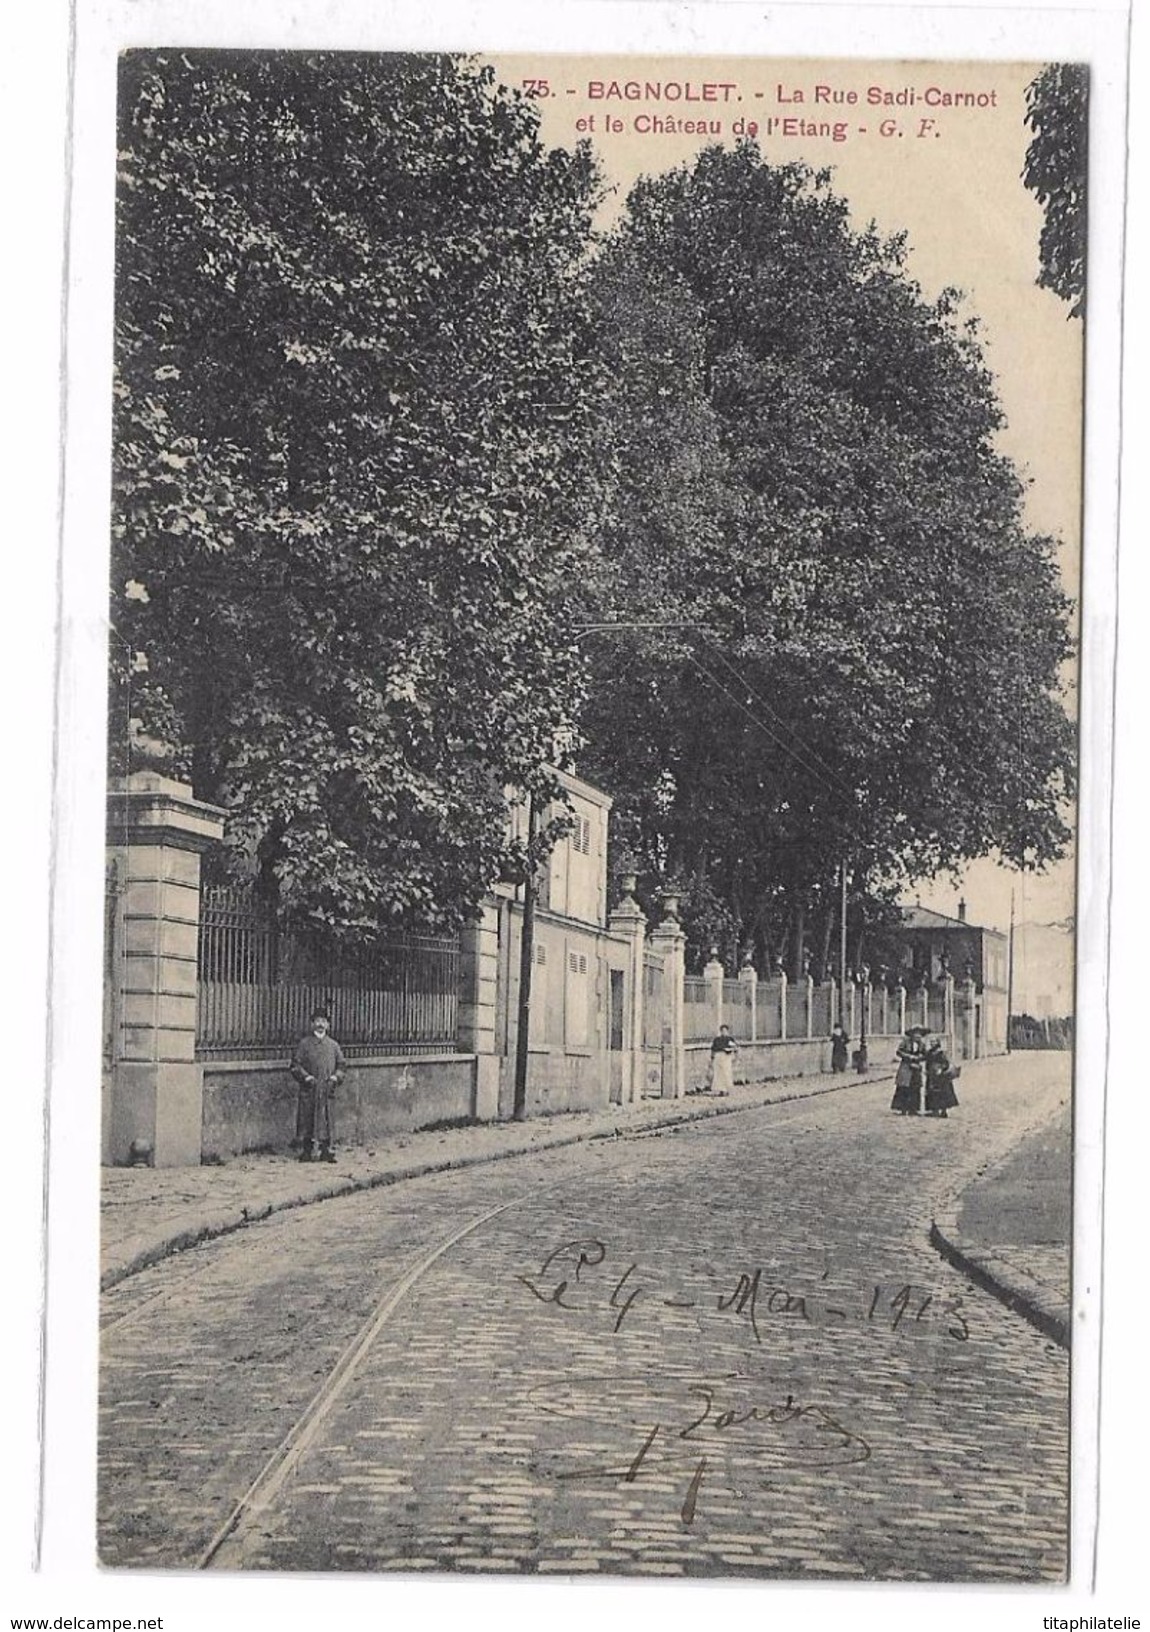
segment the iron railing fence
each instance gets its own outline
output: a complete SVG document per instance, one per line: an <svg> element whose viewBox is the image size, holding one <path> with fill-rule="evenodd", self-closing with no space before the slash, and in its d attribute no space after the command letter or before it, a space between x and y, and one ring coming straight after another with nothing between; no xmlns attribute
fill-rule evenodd
<svg viewBox="0 0 1150 1632"><path fill-rule="evenodd" d="M710 984L705 978L698 976L686 976L684 982L684 1001L683 1012L684 1042L710 1041L716 1033L715 1007Z"/></svg>
<svg viewBox="0 0 1150 1632"><path fill-rule="evenodd" d="M776 978L766 980L761 980L758 984L756 1004L756 1032L758 1040L770 1041L780 1039L782 1032L781 1015L782 993L782 982Z"/></svg>
<svg viewBox="0 0 1150 1632"><path fill-rule="evenodd" d="M285 928L254 902L248 892L234 886L206 886L202 893L198 965L197 1055L202 1058L280 1058L309 1030L312 1012L321 1006L330 1014L332 1034L350 1057L374 1053L421 1054L455 1051L461 962L457 938L398 934L352 945L323 930Z"/></svg>
<svg viewBox="0 0 1150 1632"><path fill-rule="evenodd" d="M722 1021L730 1028L731 1034L735 1039L744 1041L751 1040L753 1033L753 1012L750 983L736 979L724 979L723 984L722 1007Z"/></svg>
<svg viewBox="0 0 1150 1632"><path fill-rule="evenodd" d="M933 1033L942 1033L946 1031L947 1014L945 990L937 988L932 988L929 994L927 1010L928 1016L928 1029Z"/></svg>
<svg viewBox="0 0 1150 1632"><path fill-rule="evenodd" d="M812 1010L812 1034L817 1037L829 1036L833 1022L834 1001L833 988L828 984L817 984L813 989L811 998Z"/></svg>
<svg viewBox="0 0 1150 1632"><path fill-rule="evenodd" d="M786 993L787 1031L787 1039L800 1039L808 1035L807 994L807 987L805 979L788 984Z"/></svg>

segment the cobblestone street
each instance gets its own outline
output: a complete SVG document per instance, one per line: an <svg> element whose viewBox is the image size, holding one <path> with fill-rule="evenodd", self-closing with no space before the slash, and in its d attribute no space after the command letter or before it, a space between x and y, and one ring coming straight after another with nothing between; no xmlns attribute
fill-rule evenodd
<svg viewBox="0 0 1150 1632"><path fill-rule="evenodd" d="M1059 1581L1067 1568L1068 1355L941 1260L928 1243L931 1216L1068 1100L1068 1057L1045 1054L999 1062L963 1076L961 1108L946 1121L891 1116L889 1084L870 1084L623 1139L577 1145L353 1195L276 1216L127 1278L103 1297L100 1553L108 1566L297 1570L462 1570L755 1575L801 1579Z"/></svg>

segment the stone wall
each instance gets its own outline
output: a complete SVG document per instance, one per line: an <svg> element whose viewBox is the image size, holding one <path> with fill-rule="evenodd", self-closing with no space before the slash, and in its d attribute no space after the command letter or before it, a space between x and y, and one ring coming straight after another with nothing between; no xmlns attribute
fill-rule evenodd
<svg viewBox="0 0 1150 1632"><path fill-rule="evenodd" d="M826 1073L831 1071L831 1043L829 1037L740 1044L734 1064L734 1081L741 1082ZM710 1056L709 1045L696 1043L686 1046L688 1091L697 1090L705 1085ZM869 1059L872 1066L880 1066L893 1061L899 1038L898 1034L880 1035L867 1039ZM857 1039L851 1039L851 1051L858 1046Z"/></svg>
<svg viewBox="0 0 1150 1632"><path fill-rule="evenodd" d="M190 788L152 773L135 773L109 793L108 847L111 862L105 983L104 1161L184 1165L257 1151L289 1151L294 1137L297 1093L286 1062L197 1057L197 957L201 853L222 834L224 812L195 799ZM675 1097L706 1082L710 1037L685 1046L684 943L674 895L665 897L662 921L650 928L635 895L635 876L624 874L622 897L603 924L537 907L534 930L526 1115L556 1115L656 1096ZM461 935L455 1052L433 1055L353 1058L336 1099L337 1144L349 1148L438 1123L513 1117L522 906L502 892L491 898ZM731 981L714 955L704 971L709 1026L737 1017L743 1037L735 1067L736 1081L828 1072L830 1038L813 1036L816 1008L811 980L789 992L787 981L761 982L749 964ZM869 1047L875 1065L892 1060L897 1037L874 1034ZM757 1013L772 1031L771 1004L788 1038L758 1041ZM837 1005L833 990L817 1010L818 1023L827 1025ZM851 984L847 1022L854 1042L857 992ZM974 1036L979 1018L970 1007L965 1028Z"/></svg>
<svg viewBox="0 0 1150 1632"><path fill-rule="evenodd" d="M348 1075L335 1094L336 1145L344 1148L369 1145L373 1140L442 1122L476 1117L476 1055L457 1054L440 1056L370 1057L348 1061ZM245 1061L204 1063L202 1159L223 1159L253 1151L289 1151L295 1130L297 1091L286 1060L265 1062Z"/></svg>
<svg viewBox="0 0 1150 1632"><path fill-rule="evenodd" d="M527 1089L527 1115L547 1115L606 1107L609 1098L605 1053L600 1048L584 1053L567 1052L558 1047L551 1050L530 1050ZM512 1054L500 1060L499 1117L508 1120L513 1114L515 1060Z"/></svg>

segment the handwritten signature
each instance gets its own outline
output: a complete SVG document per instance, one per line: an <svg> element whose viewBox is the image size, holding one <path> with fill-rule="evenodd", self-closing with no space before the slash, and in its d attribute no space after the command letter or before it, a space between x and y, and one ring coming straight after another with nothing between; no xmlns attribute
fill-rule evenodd
<svg viewBox="0 0 1150 1632"><path fill-rule="evenodd" d="M768 1317L821 1325L840 1324L856 1319L866 1323L883 1322L894 1332L942 1319L947 1337L963 1343L970 1338L961 1295L950 1291L942 1297L908 1282L897 1287L875 1283L853 1309L821 1298L816 1293L795 1291L760 1266L734 1271L702 1297L659 1296L659 1286L641 1271L637 1259L608 1267L609 1250L601 1239L586 1237L566 1241L547 1254L534 1274L515 1277L541 1302L574 1313L605 1307L614 1314L613 1329L617 1334L639 1301L673 1309L714 1308L716 1312L744 1318L757 1344L763 1341L761 1318Z"/></svg>
<svg viewBox="0 0 1150 1632"><path fill-rule="evenodd" d="M782 1400L764 1401L748 1394L746 1380L737 1376L719 1381L696 1381L684 1385L683 1398L672 1402L667 1419L652 1422L628 1460L619 1463L559 1468L553 1472L557 1481L635 1484L644 1472L663 1470L681 1455L685 1442L690 1453L701 1452L692 1466L682 1499L679 1518L686 1527L693 1525L708 1464L725 1442L736 1440L795 1466L813 1470L843 1469L866 1462L872 1455L870 1444L830 1406L814 1401L803 1402L789 1392ZM555 1388L532 1389L537 1407L566 1415L569 1407L555 1398ZM583 1388L596 1379L582 1378Z"/></svg>

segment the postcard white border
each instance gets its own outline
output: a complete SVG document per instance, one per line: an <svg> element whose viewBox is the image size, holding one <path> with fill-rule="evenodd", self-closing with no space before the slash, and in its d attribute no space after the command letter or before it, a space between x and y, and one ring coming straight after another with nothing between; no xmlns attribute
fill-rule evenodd
<svg viewBox="0 0 1150 1632"><path fill-rule="evenodd" d="M1126 18L1124 6L881 5L630 4L622 0L575 0L553 13L524 5L332 4L122 1L76 13L75 97L72 153L67 415L69 430L60 604L59 753L55 800L52 1006L46 1506L42 1570L29 1580L28 1615L67 1583L68 1606L50 1613L109 1613L112 1601L148 1615L148 1604L176 1602L180 1625L215 1617L291 1616L321 1589L330 1613L374 1620L426 1608L465 1584L261 1581L176 1584L174 1577L98 1576L93 1563L96 1234L101 896L103 833L103 660L106 612L114 66L123 46L163 43L381 49L453 48L843 57L1086 60L1092 67L1091 310L1088 334L1081 849L1090 859L1094 888L1079 895L1079 1083L1104 1081L1107 1045L1106 991L1111 809L1111 714L1116 617ZM1099 1327L1096 1274L1075 1342L1074 1543L1071 1592L1042 1612L1034 1595L931 1589L930 1615L945 1624L1009 1604L1011 1620L1040 1621L1042 1613L1139 1613L1135 1605L1080 1606L1092 1571ZM1077 1251L1080 1270L1101 1260L1102 1096L1091 1089L1079 1098ZM837 1615L880 1602L884 1619L923 1614L922 1598L902 1590L771 1587L770 1613L811 1616L813 1592ZM1109 1216L1128 1146L1114 1143L1114 1121L1126 1112L1112 1099L1107 1251L1125 1225ZM1115 959L1115 989L1132 1013L1142 1000L1130 975L1142 941L1136 925L1129 955ZM486 1610L527 1602L514 1588L474 1582L470 1589ZM1116 836L1126 842L1144 807L1137 791L1117 809ZM600 1590L638 1609L637 1593L660 1590L660 1615L668 1610L667 1591L634 1583ZM29 666L39 700L48 669L44 630L39 631ZM1123 597L1145 588L1137 561L1123 565ZM1117 1340L1125 1312L1107 1303L1108 1344ZM1115 901L1118 929L1128 933L1129 895ZM41 725L40 752L29 757L43 779L42 712L29 708ZM725 1587L740 1600L764 1588ZM33 934L25 940L32 966L40 949ZM1122 1434L1101 1444L1113 1459Z"/></svg>

